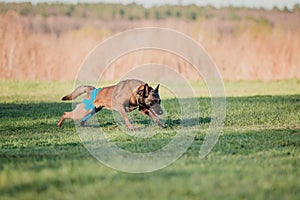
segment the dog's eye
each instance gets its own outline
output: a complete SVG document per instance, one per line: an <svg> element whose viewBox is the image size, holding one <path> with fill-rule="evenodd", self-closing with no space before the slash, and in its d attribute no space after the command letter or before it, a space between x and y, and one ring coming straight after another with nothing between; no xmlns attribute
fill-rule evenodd
<svg viewBox="0 0 300 200"><path fill-rule="evenodd" d="M150 106L153 106L153 103L151 101Z"/></svg>

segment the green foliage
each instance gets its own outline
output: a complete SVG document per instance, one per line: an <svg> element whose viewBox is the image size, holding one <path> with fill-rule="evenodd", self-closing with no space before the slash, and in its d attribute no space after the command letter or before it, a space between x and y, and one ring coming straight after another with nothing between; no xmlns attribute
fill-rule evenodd
<svg viewBox="0 0 300 200"><path fill-rule="evenodd" d="M261 16L257 17L249 16L247 16L244 18L250 22L249 26L248 26L250 31L251 31L253 36L256 37L261 33L263 32L267 33L272 31L273 25L274 24L267 19Z"/></svg>
<svg viewBox="0 0 300 200"><path fill-rule="evenodd" d="M59 101L60 97L69 92L74 85L70 82L65 83L55 82L30 82L0 81L0 120L0 199L33 199L37 197L47 199L200 199L257 199L298 199L299 195L300 157L300 134L299 119L300 99L299 90L293 95L261 95L265 94L278 94L279 86L285 88L281 92L298 86L299 81L292 80L280 82L246 82L226 83L226 90L231 92L232 97L227 97L227 115L223 134L210 154L202 160L198 158L199 147L203 142L206 130L210 121L210 101L208 97L198 99L201 112L200 129L188 151L177 161L172 165L159 171L147 174L130 174L117 172L101 164L91 156L82 144L75 130L73 122L67 121L60 129L56 125L63 111L71 110L71 103L64 103ZM158 131L157 135L152 139L134 139L122 133L116 126L110 111L104 110L96 115L109 138L118 145L127 150L139 152L145 152L159 148L169 142L180 122L178 118L178 102L174 99L163 98L163 103L171 116L166 122L167 128L162 130L151 124L150 120L141 115L137 115L133 120L141 126ZM260 88L258 96L233 97L240 94L241 87L246 91L251 91L255 88Z"/></svg>
<svg viewBox="0 0 300 200"><path fill-rule="evenodd" d="M33 11L33 7L31 3L24 3L20 8L20 15L22 16L26 16L30 15Z"/></svg>
<svg viewBox="0 0 300 200"><path fill-rule="evenodd" d="M289 8L286 6L284 6L283 11L284 12L290 12Z"/></svg>
<svg viewBox="0 0 300 200"><path fill-rule="evenodd" d="M144 8L143 6L133 3L125 5L121 4L88 3L69 4L57 3L38 3L34 5L30 3L0 3L0 14L8 11L9 10L14 10L21 15L37 15L45 17L61 15L62 16L70 16L86 18L95 18L107 20L118 19L138 20L141 19L154 19L158 20L168 18L178 18L188 20L197 20L199 16L204 16L204 8L197 7L196 5L183 6L169 5L158 6L150 8ZM211 8L208 8L206 15L210 12Z"/></svg>
<svg viewBox="0 0 300 200"><path fill-rule="evenodd" d="M153 19L158 20L168 18L173 18L187 20L209 19L215 17L217 9L211 6L206 6L200 7L194 4L188 5L168 5L154 6L150 8L146 8L141 5L135 3L131 3L126 5L118 3L79 3L75 4L53 3L41 3L33 4L29 2L21 3L6 3L0 2L0 14L6 13L9 10L13 10L23 16L29 16L27 15L35 16L37 15L45 17L52 16L71 16L83 18L88 18L108 20L119 19L137 20L142 19ZM228 10L229 19L236 21L243 19L237 12L245 8L227 7L218 10ZM272 11L280 12L292 12L286 7L281 10L275 6ZM295 4L292 11L299 12L299 4ZM225 12L221 12L223 17Z"/></svg>
<svg viewBox="0 0 300 200"><path fill-rule="evenodd" d="M281 10L276 6L275 6L271 9L274 11L279 12Z"/></svg>
<svg viewBox="0 0 300 200"><path fill-rule="evenodd" d="M293 8L293 11L296 12L300 12L300 4L295 4Z"/></svg>
<svg viewBox="0 0 300 200"><path fill-rule="evenodd" d="M234 12L233 11L230 15L230 20L235 21L240 21L242 19L241 16Z"/></svg>

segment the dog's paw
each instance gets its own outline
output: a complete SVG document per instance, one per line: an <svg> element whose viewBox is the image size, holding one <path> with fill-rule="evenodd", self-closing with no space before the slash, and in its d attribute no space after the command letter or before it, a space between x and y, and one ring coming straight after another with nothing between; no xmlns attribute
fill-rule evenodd
<svg viewBox="0 0 300 200"><path fill-rule="evenodd" d="M166 128L168 127L164 124L163 124L158 125L162 128Z"/></svg>
<svg viewBox="0 0 300 200"><path fill-rule="evenodd" d="M80 124L83 128L85 126L85 122L83 121L81 121Z"/></svg>

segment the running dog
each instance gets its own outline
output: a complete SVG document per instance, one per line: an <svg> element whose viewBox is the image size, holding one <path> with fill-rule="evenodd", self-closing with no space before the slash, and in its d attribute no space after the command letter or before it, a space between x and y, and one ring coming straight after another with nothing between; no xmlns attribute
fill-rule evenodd
<svg viewBox="0 0 300 200"><path fill-rule="evenodd" d="M126 112L130 112L137 109L143 114L149 116L159 127L164 127L164 125L159 119L159 115L163 115L163 111L161 107L161 100L159 94L159 83L155 89L142 81L138 80L131 79L129 80L125 80L120 82L115 85L97 89L92 86L80 86L77 88L70 94L62 98L63 101L68 100L72 100L85 93L87 93L86 97L83 102L78 104L74 110L70 112L64 112L57 126L60 127L65 119L81 119L81 125L84 126L85 122L92 116L103 108L118 111L124 120L127 127L131 130L135 130L128 117Z"/></svg>

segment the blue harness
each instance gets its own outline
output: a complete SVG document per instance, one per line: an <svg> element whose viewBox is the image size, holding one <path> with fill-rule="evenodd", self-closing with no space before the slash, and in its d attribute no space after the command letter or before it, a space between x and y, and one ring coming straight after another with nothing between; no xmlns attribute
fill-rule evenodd
<svg viewBox="0 0 300 200"><path fill-rule="evenodd" d="M84 99L83 102L85 105L84 109L87 110L88 110L92 109L93 110L82 119L82 122L85 122L86 121L96 113L96 109L93 103L96 98L96 97L98 93L102 88L97 88L99 89L95 89L91 91L90 95L90 99Z"/></svg>

